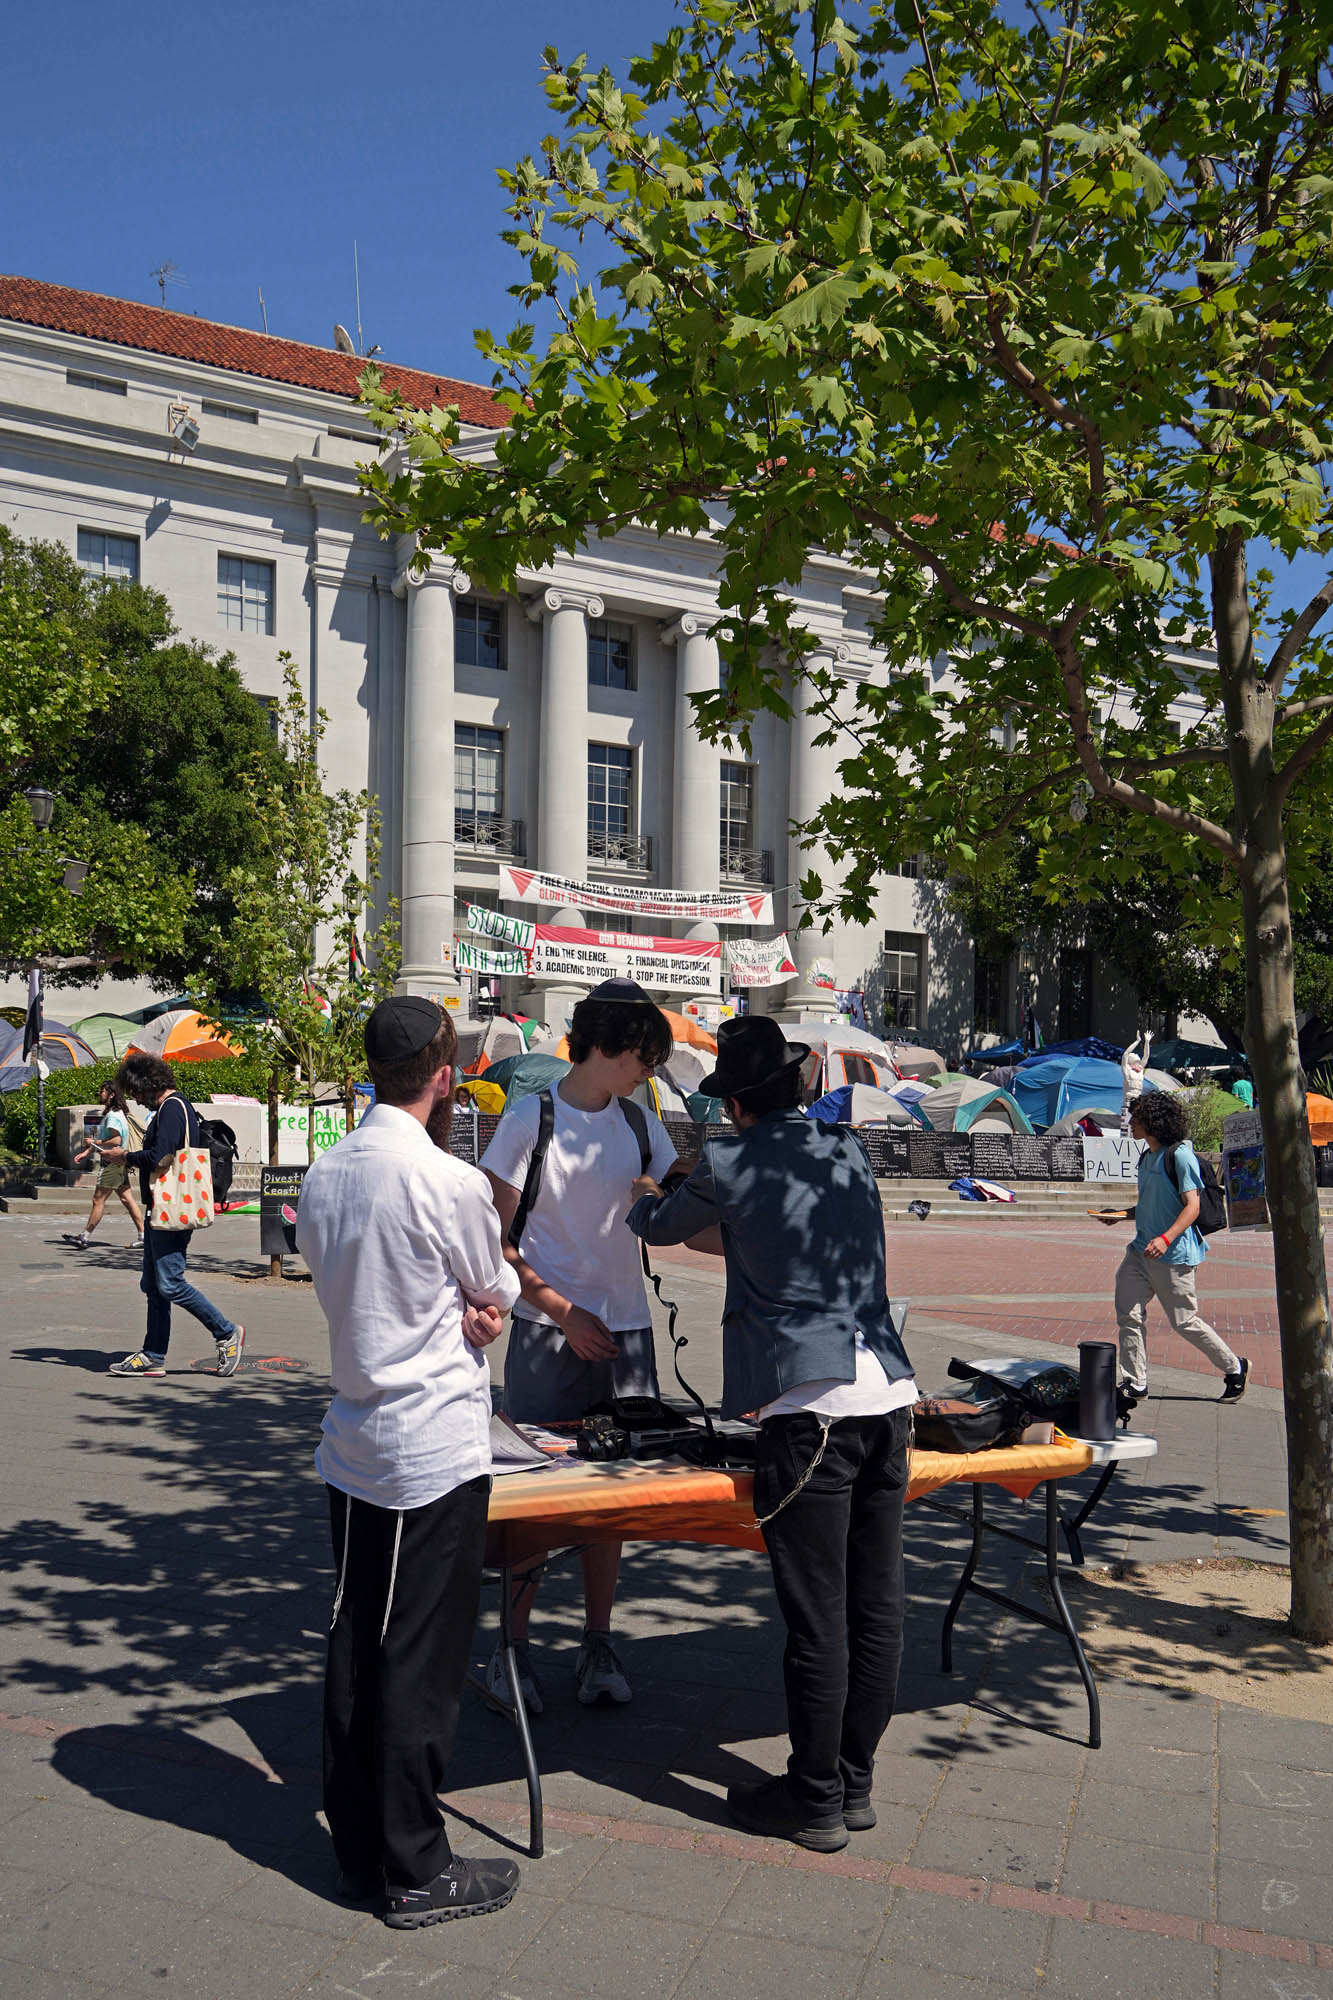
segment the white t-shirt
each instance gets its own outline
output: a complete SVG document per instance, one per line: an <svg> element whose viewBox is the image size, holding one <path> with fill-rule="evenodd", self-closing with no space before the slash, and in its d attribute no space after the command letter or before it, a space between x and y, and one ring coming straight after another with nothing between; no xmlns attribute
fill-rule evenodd
<svg viewBox="0 0 1333 2000"><path fill-rule="evenodd" d="M633 1201L632 1182L642 1171L638 1141L615 1097L600 1112L581 1111L564 1102L557 1084L553 1091L555 1118L538 1196L528 1217L520 1248L523 1258L544 1281L577 1306L601 1319L613 1334L651 1324L642 1274L639 1241L624 1224ZM484 1169L521 1193L539 1127L540 1099L535 1093L504 1113L481 1162ZM650 1147L649 1171L659 1180L675 1163L676 1149L659 1117L644 1109ZM514 1314L541 1323L543 1315L526 1300L519 1300Z"/></svg>
<svg viewBox="0 0 1333 2000"><path fill-rule="evenodd" d="M463 1295L506 1311L517 1297L518 1279L504 1259L499 1224L489 1187L481 1173L437 1148L419 1122L398 1107L376 1103L357 1128L314 1162L303 1180L296 1227L297 1247L309 1266L329 1330L333 1394L315 1464L325 1482L377 1507L395 1510L423 1507L490 1469L490 1373L486 1351L468 1346L462 1335Z"/></svg>
<svg viewBox="0 0 1333 2000"><path fill-rule="evenodd" d="M805 1412L833 1419L884 1414L917 1401L917 1386L911 1376L891 1384L880 1361L867 1346L862 1332L858 1327L855 1334L856 1376L850 1383L827 1378L794 1386L760 1409L757 1420Z"/></svg>

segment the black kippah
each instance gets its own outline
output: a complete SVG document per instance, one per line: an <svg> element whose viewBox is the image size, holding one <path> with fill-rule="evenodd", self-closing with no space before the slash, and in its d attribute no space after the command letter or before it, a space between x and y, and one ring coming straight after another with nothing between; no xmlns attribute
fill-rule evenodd
<svg viewBox="0 0 1333 2000"><path fill-rule="evenodd" d="M403 995L388 998L377 1005L368 1017L364 1032L364 1044L367 1057L371 1062L390 1063L403 1060L424 1050L440 1031L444 1016L437 1004L423 996Z"/></svg>

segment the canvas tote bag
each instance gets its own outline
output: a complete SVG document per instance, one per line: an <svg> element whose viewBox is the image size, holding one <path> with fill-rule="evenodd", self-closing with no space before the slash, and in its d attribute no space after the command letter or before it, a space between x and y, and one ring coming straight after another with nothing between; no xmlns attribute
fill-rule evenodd
<svg viewBox="0 0 1333 2000"><path fill-rule="evenodd" d="M211 1226L214 1220L214 1206L211 1156L207 1145L187 1145L157 1162L151 1185L152 1202L148 1222L154 1230L174 1231L200 1229Z"/></svg>

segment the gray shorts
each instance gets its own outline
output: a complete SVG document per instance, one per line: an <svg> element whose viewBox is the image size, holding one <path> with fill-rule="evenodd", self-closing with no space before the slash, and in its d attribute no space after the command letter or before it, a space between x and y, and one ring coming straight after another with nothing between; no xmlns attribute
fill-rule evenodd
<svg viewBox="0 0 1333 2000"><path fill-rule="evenodd" d="M557 1327L513 1317L505 1359L502 1408L514 1423L542 1424L575 1421L594 1406L617 1396L659 1396L652 1326L614 1333L620 1351L614 1361L588 1362L574 1353Z"/></svg>

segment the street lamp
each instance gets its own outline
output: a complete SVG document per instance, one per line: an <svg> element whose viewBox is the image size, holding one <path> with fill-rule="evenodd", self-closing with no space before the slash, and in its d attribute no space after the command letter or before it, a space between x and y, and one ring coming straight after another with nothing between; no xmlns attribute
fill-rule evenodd
<svg viewBox="0 0 1333 2000"><path fill-rule="evenodd" d="M36 830L44 831L50 827L54 814L55 798L51 791L44 787L35 785L26 790L24 794Z"/></svg>

